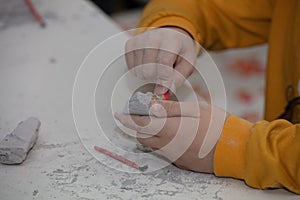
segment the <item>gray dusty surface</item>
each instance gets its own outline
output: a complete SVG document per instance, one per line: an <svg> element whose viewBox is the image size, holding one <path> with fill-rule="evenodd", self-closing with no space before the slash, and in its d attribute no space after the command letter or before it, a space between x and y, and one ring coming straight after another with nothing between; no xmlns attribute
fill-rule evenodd
<svg viewBox="0 0 300 200"><path fill-rule="evenodd" d="M124 166L124 171L111 169L110 165L105 165L97 160L94 155L83 146L82 141L87 140L94 144L100 142L86 136L90 134L98 135L99 128L86 126L82 130L81 139L77 134L72 111L72 91L77 72L86 55L98 44L115 34L121 31L112 20L86 1L80 0L53 0L49 1L37 0L33 1L45 19L47 24L46 29L41 29L23 5L23 1L15 0L1 0L0 9L7 4L21 4L13 7L16 11L20 9L20 16L11 12L5 12L10 17L0 18L0 23L4 24L0 29L0 92L1 96L0 107L0 141L20 122L30 116L36 116L42 121L42 127L39 132L39 139L22 165L8 165L0 164L0 200L46 200L50 199L63 200L97 200L101 199L122 200L130 200L134 199L151 200L187 199L192 200L202 199L209 200L296 200L297 196L282 190L271 190L267 191L255 190L245 185L243 181L226 178L221 178L211 175L182 170L172 165L150 173L131 173L125 172L125 166L120 162L120 168ZM126 138L113 129L114 121L105 124L102 117L98 124L109 130L107 135L110 140L119 147L128 151L135 147L135 143L129 146ZM104 49L109 52L123 47L118 40L117 45ZM108 158L106 163L117 166L119 162ZM102 62L95 62L97 68L106 69ZM116 66L121 70L128 71L125 64ZM109 113L110 105L105 105ZM122 106L126 99L121 99ZM101 60L105 59L99 54ZM205 59L200 61L205 64ZM94 116L89 116L88 121Z"/></svg>

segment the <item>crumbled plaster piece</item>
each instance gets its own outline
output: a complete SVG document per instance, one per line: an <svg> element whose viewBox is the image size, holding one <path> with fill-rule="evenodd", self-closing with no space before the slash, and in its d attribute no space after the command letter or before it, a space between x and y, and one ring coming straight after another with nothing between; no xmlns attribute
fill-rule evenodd
<svg viewBox="0 0 300 200"><path fill-rule="evenodd" d="M145 153L153 152L153 149L150 147L143 145L139 143L137 143L136 146L137 149Z"/></svg>
<svg viewBox="0 0 300 200"><path fill-rule="evenodd" d="M0 143L0 162L6 164L19 164L23 162L26 158L27 154L31 148L32 148L36 141L38 137L38 133L41 123L39 120L33 117L31 117L26 120L19 123L17 127L13 130L13 132L5 136L5 137Z"/></svg>
<svg viewBox="0 0 300 200"><path fill-rule="evenodd" d="M140 92L135 92L137 93L134 93L127 103L124 109L124 113L128 114L139 115L149 115L149 105L152 99L153 93L151 92L144 93Z"/></svg>

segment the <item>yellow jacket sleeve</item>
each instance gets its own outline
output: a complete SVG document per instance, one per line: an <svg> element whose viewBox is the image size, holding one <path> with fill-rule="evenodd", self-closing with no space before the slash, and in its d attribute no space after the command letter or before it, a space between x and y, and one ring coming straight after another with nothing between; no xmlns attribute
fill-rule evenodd
<svg viewBox="0 0 300 200"><path fill-rule="evenodd" d="M152 0L146 7L143 12L139 26L141 28L139 32L143 32L152 27L176 26L185 30L191 34L204 48L212 50L218 50L228 48L242 47L267 42L272 12L272 0L266 0L211 0Z"/></svg>
<svg viewBox="0 0 300 200"><path fill-rule="evenodd" d="M214 171L217 176L221 176L232 177L240 179L244 179L247 184L255 188L267 189L268 188L285 188L295 193L300 194L300 124L294 125L285 120L276 120L271 122L263 121L253 124L249 122L232 115L227 120L225 124L220 138L217 144L214 159Z"/></svg>

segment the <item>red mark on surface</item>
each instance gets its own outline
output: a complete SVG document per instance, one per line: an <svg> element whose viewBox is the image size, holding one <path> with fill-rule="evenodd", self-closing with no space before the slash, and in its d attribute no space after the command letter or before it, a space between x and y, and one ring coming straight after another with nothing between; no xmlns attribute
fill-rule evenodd
<svg viewBox="0 0 300 200"><path fill-rule="evenodd" d="M111 152L105 149L98 146L94 146L94 148L95 150L111 157L129 166L142 171L146 170L149 167L146 165L142 167L141 167L137 164L136 163L125 158L117 154Z"/></svg>
<svg viewBox="0 0 300 200"><path fill-rule="evenodd" d="M246 91L242 90L241 90L237 92L237 96L238 100L244 103L250 104L248 103L251 103L253 100L253 95L250 93Z"/></svg>
<svg viewBox="0 0 300 200"><path fill-rule="evenodd" d="M262 119L261 118L261 117L258 113L254 112L247 112L242 115L241 116L242 118L249 121L254 123Z"/></svg>
<svg viewBox="0 0 300 200"><path fill-rule="evenodd" d="M260 74L264 72L264 68L261 65L261 63L255 60L236 60L234 64L232 65L232 69L238 73L242 75L248 76L251 75L255 75Z"/></svg>

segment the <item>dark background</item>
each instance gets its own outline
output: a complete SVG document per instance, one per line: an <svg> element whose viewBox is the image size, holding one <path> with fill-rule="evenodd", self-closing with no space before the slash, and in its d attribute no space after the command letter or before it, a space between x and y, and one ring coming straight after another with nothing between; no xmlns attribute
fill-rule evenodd
<svg viewBox="0 0 300 200"><path fill-rule="evenodd" d="M106 13L110 15L111 14L124 11L131 9L140 8L144 6L148 1L149 0L89 0L91 1L99 7Z"/></svg>

